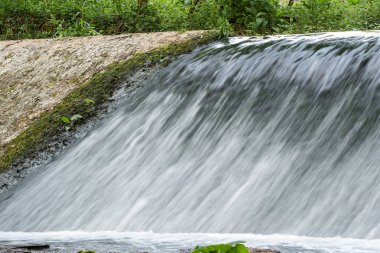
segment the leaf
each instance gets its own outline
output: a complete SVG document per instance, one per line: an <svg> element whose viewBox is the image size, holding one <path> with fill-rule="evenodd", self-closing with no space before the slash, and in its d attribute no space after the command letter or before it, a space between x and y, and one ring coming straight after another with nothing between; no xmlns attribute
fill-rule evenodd
<svg viewBox="0 0 380 253"><path fill-rule="evenodd" d="M218 244L216 245L203 246L198 246L191 252L194 253L226 253L231 251L229 250L236 248L229 244Z"/></svg>
<svg viewBox="0 0 380 253"><path fill-rule="evenodd" d="M256 18L256 25L259 26L265 21L263 18Z"/></svg>
<svg viewBox="0 0 380 253"><path fill-rule="evenodd" d="M84 117L79 114L76 114L72 116L70 120L72 121L72 122L82 118Z"/></svg>
<svg viewBox="0 0 380 253"><path fill-rule="evenodd" d="M256 16L259 17L267 16L266 15L266 13L262 12L258 12Z"/></svg>
<svg viewBox="0 0 380 253"><path fill-rule="evenodd" d="M61 118L62 122L66 124L70 124L71 122L71 120L65 116L62 116Z"/></svg>
<svg viewBox="0 0 380 253"><path fill-rule="evenodd" d="M86 104L87 105L93 104L96 102L94 100L87 98L88 99L84 99L84 101Z"/></svg>
<svg viewBox="0 0 380 253"><path fill-rule="evenodd" d="M272 30L277 33L281 32L280 31L280 28L278 27L272 27Z"/></svg>
<svg viewBox="0 0 380 253"><path fill-rule="evenodd" d="M235 246L236 250L235 252L238 253L249 253L249 251L247 247L245 245L241 244L238 244Z"/></svg>

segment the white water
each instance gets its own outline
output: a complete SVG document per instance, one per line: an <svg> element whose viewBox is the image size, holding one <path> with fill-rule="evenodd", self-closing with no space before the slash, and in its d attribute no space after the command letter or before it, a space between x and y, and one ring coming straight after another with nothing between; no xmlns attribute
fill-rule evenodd
<svg viewBox="0 0 380 253"><path fill-rule="evenodd" d="M301 252L306 253L369 253L380 252L380 240L372 240L341 238L329 238L307 237L277 234L267 235L243 234L210 234L200 233L194 234L180 233L176 234L144 232L83 232L79 231L73 232L62 231L60 232L33 232L29 233L21 232L0 232L0 243L13 244L48 243L53 250L62 250L75 252L79 249L90 249L98 252L109 251L113 251L167 252L178 252L178 249L191 249L198 245L205 245L223 243L243 240L248 247L269 248L279 250L284 253L297 253Z"/></svg>
<svg viewBox="0 0 380 253"><path fill-rule="evenodd" d="M197 242L241 240L280 249L284 252L379 252L380 226L380 73L380 46L379 35L372 33L342 33L311 36L279 37L262 40L235 40L232 45L217 44L181 58L152 80L128 102L79 142L28 181L0 205L0 232L0 241L36 238L55 238L63 243L77 232L46 233L49 231L88 231L82 235L97 240L101 237L122 238L131 236L131 243L153 244L160 248L162 237L177 248L190 246ZM161 234L130 233L126 231L153 231ZM11 231L40 232L44 233L15 233ZM358 238L362 239L340 239L335 237ZM105 234L100 231L119 231ZM246 233L267 234L262 236Z"/></svg>

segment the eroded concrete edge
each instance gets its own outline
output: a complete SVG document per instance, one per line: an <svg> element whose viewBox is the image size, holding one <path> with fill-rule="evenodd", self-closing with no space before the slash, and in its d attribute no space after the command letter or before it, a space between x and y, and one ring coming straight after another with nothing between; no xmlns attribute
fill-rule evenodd
<svg viewBox="0 0 380 253"><path fill-rule="evenodd" d="M179 55L190 51L199 46L210 42L218 38L218 33L214 32L205 32L178 43L172 43L168 45L154 49L144 53L139 53L125 61L120 61L110 65L103 72L96 74L87 82L72 91L60 102L51 109L45 111L31 124L20 134L6 145L2 154L0 154L0 173L10 170L27 158L32 158L46 149L51 141L57 139L61 134L65 132L68 125L62 121L62 116L79 114L83 117L69 125L71 131L75 131L75 129L84 124L97 115L99 108L107 102L114 92L125 78L127 76L137 69L142 68L147 62L152 66L159 64L167 65ZM89 98L92 100L90 104L84 101Z"/></svg>

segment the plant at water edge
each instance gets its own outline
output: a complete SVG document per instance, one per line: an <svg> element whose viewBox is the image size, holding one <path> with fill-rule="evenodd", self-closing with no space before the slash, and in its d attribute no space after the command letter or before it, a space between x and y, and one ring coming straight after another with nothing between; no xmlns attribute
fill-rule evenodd
<svg viewBox="0 0 380 253"><path fill-rule="evenodd" d="M74 114L74 115L70 117L66 116L61 116L61 121L64 123L66 131L70 130L74 125L76 121L77 121L83 118L83 116L79 114ZM90 110L94 110L95 109L91 106L95 104L95 102L94 100L90 98L87 98L83 100L84 105L87 106L86 111Z"/></svg>
<svg viewBox="0 0 380 253"><path fill-rule="evenodd" d="M243 244L245 242L234 242L226 244L220 244L205 246L200 246L194 247L196 248L190 252L193 253L249 253L249 249Z"/></svg>
<svg viewBox="0 0 380 253"><path fill-rule="evenodd" d="M63 123L67 124L71 124L71 120L67 117L66 116L62 116L61 119Z"/></svg>
<svg viewBox="0 0 380 253"><path fill-rule="evenodd" d="M77 114L73 115L73 116L69 118L65 116L63 116L62 115L61 120L65 125L65 127L66 131L70 130L72 126L73 126L75 122L84 117L79 114Z"/></svg>
<svg viewBox="0 0 380 253"><path fill-rule="evenodd" d="M84 99L85 106L86 105L88 106L95 103L95 101L93 99L88 98Z"/></svg>

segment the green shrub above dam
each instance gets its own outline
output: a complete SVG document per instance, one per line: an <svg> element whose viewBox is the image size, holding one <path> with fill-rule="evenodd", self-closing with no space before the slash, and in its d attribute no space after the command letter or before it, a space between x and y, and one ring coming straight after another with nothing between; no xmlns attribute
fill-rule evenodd
<svg viewBox="0 0 380 253"><path fill-rule="evenodd" d="M93 0L2 0L0 4L0 39L14 39L93 35L102 34L116 34L130 32L175 31L203 29L216 29L221 31L224 36L234 32L241 34L303 33L308 32L380 29L380 0L234 0Z"/></svg>

